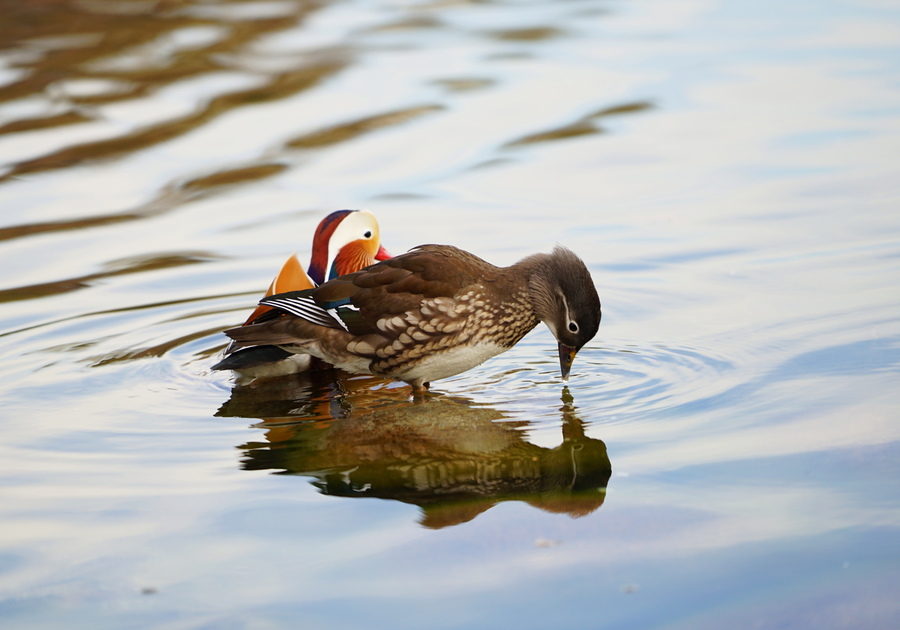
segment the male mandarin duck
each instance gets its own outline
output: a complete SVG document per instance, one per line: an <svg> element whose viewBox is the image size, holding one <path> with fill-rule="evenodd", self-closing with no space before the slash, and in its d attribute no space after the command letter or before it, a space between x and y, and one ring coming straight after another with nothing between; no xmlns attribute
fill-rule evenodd
<svg viewBox="0 0 900 630"><path fill-rule="evenodd" d="M331 213L320 222L314 234L309 272L304 272L296 255L291 255L276 276L266 293L266 297L281 293L311 289L321 284L326 280L357 271L378 261L389 259L390 255L380 243L379 226L373 213L363 210L340 210ZM310 366L310 356L290 352L271 345L261 345L235 352L237 346L232 342L226 350L226 358L213 366L213 370L233 370L245 377L274 376L308 370ZM267 313L272 310L272 306L260 303L242 326L248 326L257 322Z"/></svg>
<svg viewBox="0 0 900 630"><path fill-rule="evenodd" d="M503 269L455 247L443 245L422 245L409 252L348 275L333 279L314 289L266 297L261 304L275 308L250 325L224 331L238 347L274 345L294 353L313 356L349 372L395 378L410 384L415 394L422 394L432 381L459 374L512 347L542 320L557 340L562 378L567 380L576 352L598 332L602 307L590 274L582 260L569 250L558 245L551 254L535 254Z"/></svg>

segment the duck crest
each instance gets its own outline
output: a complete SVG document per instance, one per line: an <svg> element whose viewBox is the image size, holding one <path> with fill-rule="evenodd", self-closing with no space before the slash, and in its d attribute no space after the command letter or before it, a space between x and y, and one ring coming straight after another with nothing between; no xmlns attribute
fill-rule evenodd
<svg viewBox="0 0 900 630"><path fill-rule="evenodd" d="M322 220L317 227L313 241L314 245L318 244L322 247L314 247L308 271L309 275L317 285L324 283L331 261L330 243L334 232L346 216L355 211L351 210L340 210L331 213Z"/></svg>

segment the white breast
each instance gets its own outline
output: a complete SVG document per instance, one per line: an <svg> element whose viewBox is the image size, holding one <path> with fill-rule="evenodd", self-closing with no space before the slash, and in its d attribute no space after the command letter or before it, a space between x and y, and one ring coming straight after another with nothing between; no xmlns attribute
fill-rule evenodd
<svg viewBox="0 0 900 630"><path fill-rule="evenodd" d="M426 382L442 379L462 373L507 350L507 347L492 343L482 343L472 346L461 346L445 350L429 356L406 372L395 376L407 381L421 379Z"/></svg>

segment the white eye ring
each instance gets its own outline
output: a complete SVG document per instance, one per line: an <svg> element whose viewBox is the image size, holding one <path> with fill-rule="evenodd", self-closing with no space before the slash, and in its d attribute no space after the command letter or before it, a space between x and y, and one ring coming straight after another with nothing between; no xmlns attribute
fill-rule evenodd
<svg viewBox="0 0 900 630"><path fill-rule="evenodd" d="M571 320L568 324L568 328L570 332L574 332L572 333L578 332L579 328L577 323Z"/></svg>

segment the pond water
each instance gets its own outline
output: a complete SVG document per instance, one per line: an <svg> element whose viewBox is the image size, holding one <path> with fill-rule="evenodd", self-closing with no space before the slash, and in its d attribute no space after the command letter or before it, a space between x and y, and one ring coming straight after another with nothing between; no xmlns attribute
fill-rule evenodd
<svg viewBox="0 0 900 630"><path fill-rule="evenodd" d="M897 628L900 618L900 6L883 0L768 1L680 0L239 2L143 0L22 0L4 5L0 29L0 347L0 626L12 628ZM430 399L415 405L403 384L327 372L235 386L229 374L209 371L226 344L221 331L243 320L289 253L308 258L312 230L321 218L337 208L366 208L377 214L385 247L396 253L425 242L449 242L504 266L560 242L582 255L593 275L605 309L599 335L578 354L569 383L560 381L553 337L541 326L510 351L464 374L435 383Z"/></svg>

